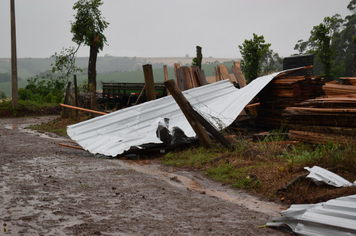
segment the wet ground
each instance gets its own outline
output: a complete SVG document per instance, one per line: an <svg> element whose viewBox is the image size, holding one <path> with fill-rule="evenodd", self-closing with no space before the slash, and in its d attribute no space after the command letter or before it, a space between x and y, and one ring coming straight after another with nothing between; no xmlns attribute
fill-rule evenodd
<svg viewBox="0 0 356 236"><path fill-rule="evenodd" d="M214 182L195 172L176 170L171 167L164 167L154 160L143 160L135 161L103 158L103 156L95 156L87 152L57 145L68 138L60 137L53 134L43 134L22 129L27 125L46 122L56 117L39 117L34 118L0 119L0 219L3 235L285 235L284 232L262 227L275 216L279 216L283 207L274 203L263 202L241 190L232 189L219 183Z"/></svg>

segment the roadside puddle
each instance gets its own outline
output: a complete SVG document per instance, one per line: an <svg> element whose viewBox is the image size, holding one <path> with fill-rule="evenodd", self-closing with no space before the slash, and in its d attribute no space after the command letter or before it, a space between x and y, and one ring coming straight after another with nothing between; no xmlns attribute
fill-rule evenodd
<svg viewBox="0 0 356 236"><path fill-rule="evenodd" d="M62 141L70 141L70 139L68 139L60 137L55 134L51 133L43 133L36 130L27 129L27 127L34 125L36 124L19 124L14 121L12 124L5 124L4 126L6 129L15 130L26 133L45 138Z"/></svg>
<svg viewBox="0 0 356 236"><path fill-rule="evenodd" d="M145 160L134 161L128 160L122 160L123 164L124 165L138 172L144 173L159 178L172 185L177 187L181 187L214 197L234 203L245 207L251 210L264 213L273 216L279 216L281 211L285 209L280 205L276 204L272 202L267 202L259 200L258 198L248 194L239 189L234 190L211 183L211 181L207 179L192 176L192 178L187 177L183 175L193 175L188 172L181 172L171 173L161 170L161 166L156 164L152 164L148 161L144 162ZM205 187L204 185L208 185L210 187ZM196 181L191 178L198 179Z"/></svg>

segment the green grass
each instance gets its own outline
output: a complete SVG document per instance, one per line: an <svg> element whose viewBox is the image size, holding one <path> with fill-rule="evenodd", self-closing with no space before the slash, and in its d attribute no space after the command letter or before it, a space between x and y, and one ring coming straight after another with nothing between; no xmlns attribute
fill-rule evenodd
<svg viewBox="0 0 356 236"><path fill-rule="evenodd" d="M326 168L331 168L343 172L352 173L356 172L356 154L354 145L350 145L341 146L336 143L329 143L325 145L319 145L299 144L286 149L286 146L281 144L263 145L256 143L245 141L238 141L236 145L236 150L232 151L219 148L213 148L208 150L201 148L192 148L184 151L170 152L161 159L165 165L172 165L180 167L185 167L189 166L203 170L205 174L215 180L230 184L234 187L266 192L268 196L275 194L267 188L269 184L274 186L279 185L280 187L284 185L287 177L303 171L303 167L317 165ZM282 182L276 184L278 181Z"/></svg>
<svg viewBox="0 0 356 236"><path fill-rule="evenodd" d="M67 134L66 129L61 127L59 128L53 127L52 125L44 124L41 124L37 125L33 125L25 128L28 128L26 129L37 130L47 132L55 133L60 135L62 136L66 136Z"/></svg>

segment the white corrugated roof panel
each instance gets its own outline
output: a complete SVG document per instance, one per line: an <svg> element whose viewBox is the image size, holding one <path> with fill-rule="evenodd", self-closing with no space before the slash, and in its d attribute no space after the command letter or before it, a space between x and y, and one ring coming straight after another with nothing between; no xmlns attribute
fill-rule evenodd
<svg viewBox="0 0 356 236"><path fill-rule="evenodd" d="M195 137L195 133L178 106L172 96L165 97L127 108L105 115L98 117L76 124L67 127L67 132L70 137L86 150L94 154L98 153L109 156L116 156L128 150L132 147L139 147L144 144L153 143L158 144L163 142L156 136L156 132L159 122L163 122L163 119L169 119L169 129L171 132L173 127L178 127L189 137ZM248 103L276 76L282 72L278 72L273 74L257 78L249 84L241 89L237 89L227 80L222 81L184 91L183 94L191 104L195 110L199 112L203 117L218 128L225 128L233 122Z"/></svg>
<svg viewBox="0 0 356 236"><path fill-rule="evenodd" d="M356 235L356 195L350 195L352 196L342 197L330 200L326 202L315 204L299 204L293 205L287 210L282 212L280 217L273 218L272 222L267 224L268 227L283 228L291 231L298 235L319 236L326 235L335 236L333 235L347 236Z"/></svg>

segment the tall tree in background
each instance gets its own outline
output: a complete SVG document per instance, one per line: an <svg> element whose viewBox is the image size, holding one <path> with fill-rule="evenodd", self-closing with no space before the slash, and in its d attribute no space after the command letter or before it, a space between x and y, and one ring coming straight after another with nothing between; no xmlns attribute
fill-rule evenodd
<svg viewBox="0 0 356 236"><path fill-rule="evenodd" d="M319 37L322 28L319 26L324 25L329 31L329 33L324 35L330 38L330 48L332 53L330 62L332 63L330 75L334 78L338 76L355 76L356 68L354 57L356 52L356 47L354 39L356 35L356 0L351 0L347 7L352 14L347 16L343 19L337 14L332 17L326 17L323 22L319 25L314 27L311 33L319 33ZM312 39L313 35L311 35L308 41L299 40L294 49L298 50L299 54L313 53L317 56L314 59L314 74L322 74L326 75L327 71L326 72L323 65L327 62L325 55L325 48L318 47L317 42ZM321 51L324 55L318 55ZM324 63L321 62L325 59ZM315 30L316 27L318 31Z"/></svg>
<svg viewBox="0 0 356 236"><path fill-rule="evenodd" d="M266 52L268 52L269 48L272 44L266 44L263 36L257 36L254 32L253 37L253 39L249 40L245 40L243 44L238 46L243 59L241 62L241 66L242 72L243 72L248 83L257 78L259 75L261 71L261 61Z"/></svg>
<svg viewBox="0 0 356 236"><path fill-rule="evenodd" d="M334 58L336 54L334 49L331 44L334 35L339 31L341 21L340 15L336 15L332 17L325 17L323 22L318 25L319 26L314 26L311 32L311 38L314 47L317 53L318 58L322 64L324 73L322 75L329 79L335 78L337 71L335 70L333 57Z"/></svg>
<svg viewBox="0 0 356 236"><path fill-rule="evenodd" d="M73 34L72 42L73 41L79 45L82 44L86 45L90 47L90 53L88 67L88 84L89 88L92 93L91 100L91 109L96 109L96 69L97 55L99 50L103 50L104 44L106 44L107 40L103 32L109 24L101 15L99 8L103 3L99 0L79 0L74 4L73 9L77 11L77 13L75 16L75 22L71 22L71 31Z"/></svg>
<svg viewBox="0 0 356 236"><path fill-rule="evenodd" d="M282 70L283 68L283 59L278 55L280 54L276 53L271 49L269 49L263 56L262 61L262 65L263 69L262 70L262 74L265 75L278 71Z"/></svg>

